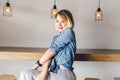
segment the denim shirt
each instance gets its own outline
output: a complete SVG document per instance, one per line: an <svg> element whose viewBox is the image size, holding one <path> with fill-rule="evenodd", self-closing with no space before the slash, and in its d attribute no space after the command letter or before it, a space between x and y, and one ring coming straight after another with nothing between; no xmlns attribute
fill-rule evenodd
<svg viewBox="0 0 120 80"><path fill-rule="evenodd" d="M65 68L72 71L73 69L73 67L72 67L75 55L76 49L76 41L74 32L72 28L68 28L66 29L58 35L53 37L52 43L51 44L49 48L49 50L53 52L54 53L54 57L52 57L52 61L50 67L50 71L56 73L57 73L58 70L60 65L61 65Z"/></svg>

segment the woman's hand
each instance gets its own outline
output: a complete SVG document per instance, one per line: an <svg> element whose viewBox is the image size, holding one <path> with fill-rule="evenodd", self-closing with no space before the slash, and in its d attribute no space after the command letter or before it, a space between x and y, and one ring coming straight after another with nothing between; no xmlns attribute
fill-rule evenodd
<svg viewBox="0 0 120 80"><path fill-rule="evenodd" d="M51 62L51 60L50 60L48 61L44 64L44 66L42 72L39 74L37 76L35 80L47 80L48 75L49 73L49 66Z"/></svg>
<svg viewBox="0 0 120 80"><path fill-rule="evenodd" d="M42 72L38 75L37 76L35 80L47 80L47 73Z"/></svg>
<svg viewBox="0 0 120 80"><path fill-rule="evenodd" d="M39 67L38 64L34 64L32 68L34 70L38 70Z"/></svg>

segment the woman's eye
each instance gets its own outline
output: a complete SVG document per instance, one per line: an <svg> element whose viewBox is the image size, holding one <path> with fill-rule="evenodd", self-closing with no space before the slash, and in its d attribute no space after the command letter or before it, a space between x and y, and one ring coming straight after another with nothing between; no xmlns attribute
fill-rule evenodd
<svg viewBox="0 0 120 80"><path fill-rule="evenodd" d="M65 21L62 21L62 23L65 23Z"/></svg>
<svg viewBox="0 0 120 80"><path fill-rule="evenodd" d="M63 20L62 23L65 23Z"/></svg>
<svg viewBox="0 0 120 80"><path fill-rule="evenodd" d="M56 22L59 22L57 19Z"/></svg>

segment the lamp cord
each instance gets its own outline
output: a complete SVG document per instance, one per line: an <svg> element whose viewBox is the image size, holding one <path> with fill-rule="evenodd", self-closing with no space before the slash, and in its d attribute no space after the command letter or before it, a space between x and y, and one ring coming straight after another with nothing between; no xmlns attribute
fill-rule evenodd
<svg viewBox="0 0 120 80"><path fill-rule="evenodd" d="M99 0L98 7L99 9L100 7L100 0Z"/></svg>
<svg viewBox="0 0 120 80"><path fill-rule="evenodd" d="M9 3L9 0L6 1Z"/></svg>
<svg viewBox="0 0 120 80"><path fill-rule="evenodd" d="M54 0L54 5L56 5L56 0Z"/></svg>

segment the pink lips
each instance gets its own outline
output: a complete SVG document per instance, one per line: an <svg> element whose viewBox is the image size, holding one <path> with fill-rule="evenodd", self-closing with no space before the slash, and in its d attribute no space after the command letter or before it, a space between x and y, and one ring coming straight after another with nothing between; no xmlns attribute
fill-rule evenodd
<svg viewBox="0 0 120 80"><path fill-rule="evenodd" d="M59 26L58 29L63 29L63 27L61 26Z"/></svg>

